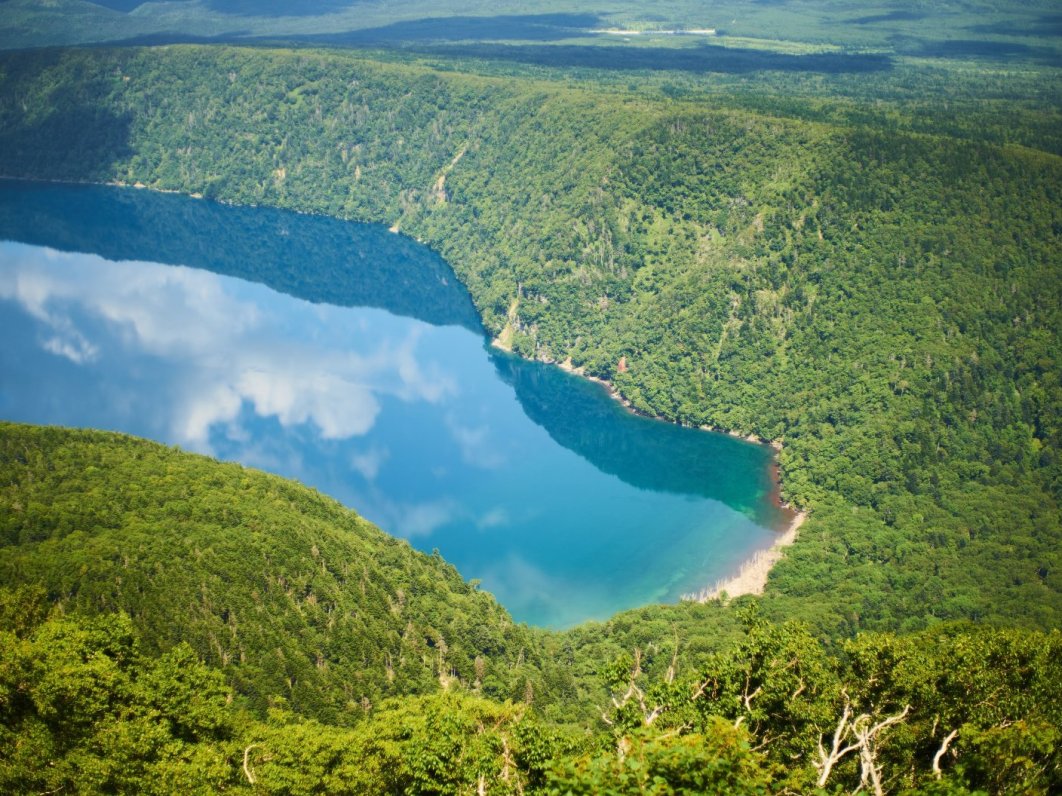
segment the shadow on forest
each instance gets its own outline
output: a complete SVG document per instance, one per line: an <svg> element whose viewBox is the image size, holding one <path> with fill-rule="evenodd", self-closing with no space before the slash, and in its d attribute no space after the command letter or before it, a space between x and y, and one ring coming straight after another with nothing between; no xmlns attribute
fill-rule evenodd
<svg viewBox="0 0 1062 796"><path fill-rule="evenodd" d="M1017 22L1004 22L996 24L977 25L966 28L974 33L1023 37L1036 37L1051 38L1062 37L1062 15L1043 15L1033 21Z"/></svg>
<svg viewBox="0 0 1062 796"><path fill-rule="evenodd" d="M602 25L601 19L595 14L559 14L503 15L484 17L461 16L423 19L399 22L384 26L329 34L313 34L285 37L289 40L341 46L351 46L446 41L492 41L507 40L530 41L551 41L590 35L589 30Z"/></svg>
<svg viewBox="0 0 1062 796"><path fill-rule="evenodd" d="M299 16L314 16L330 14L360 4L357 0L205 0L205 6L214 11L231 15L270 17Z"/></svg>
<svg viewBox="0 0 1062 796"><path fill-rule="evenodd" d="M127 160L133 152L130 146L132 112L117 113L85 100L86 93L81 86L60 84L49 94L47 106L27 107L14 124L7 123L0 138L0 174L7 176L29 176L48 179L68 179L89 181L111 179L115 164ZM6 60L2 66L9 85L24 85L23 72L37 73L60 60L60 51L42 51L31 58Z"/></svg>
<svg viewBox="0 0 1062 796"><path fill-rule="evenodd" d="M904 21L918 21L928 17L927 13L902 10L890 12L890 13L866 16L854 19L844 20L847 24L864 25L874 24L883 22Z"/></svg>
<svg viewBox="0 0 1062 796"><path fill-rule="evenodd" d="M596 14L541 14L508 16L431 18L396 23L382 27L334 33L252 38L236 31L210 38L176 34L162 34L122 40L110 44L219 43L345 47L385 47L404 48L420 54L517 62L548 67L579 67L610 70L634 70L708 72L743 74L767 70L827 73L864 73L891 70L893 61L886 55L838 52L797 55L745 48L734 48L703 44L695 47L633 47L620 45L505 44L500 41L546 42L594 35L590 31L602 23Z"/></svg>
<svg viewBox="0 0 1062 796"><path fill-rule="evenodd" d="M102 47L141 46L145 47L181 44L224 44L243 45L254 43L254 39L249 39L250 31L240 30L209 36L201 36L177 32L157 33L145 34L127 38L112 40L86 45L86 47Z"/></svg>
<svg viewBox="0 0 1062 796"><path fill-rule="evenodd" d="M248 31L232 31L212 36L200 36L178 32L149 34L108 42L108 46L145 46L184 43L291 44L318 46L349 47L399 46L437 42L497 41L502 40L540 42L591 36L589 30L601 24L600 18L593 14L539 14L535 15L503 15L487 17L465 17L429 18L399 22L384 26L331 33L292 35L279 34L261 37L251 37Z"/></svg>
<svg viewBox="0 0 1062 796"><path fill-rule="evenodd" d="M225 14L234 15L268 17L307 16L316 16L329 14L357 4L357 0L205 0L204 5L210 10ZM88 0L94 4L122 12L129 12L148 2L148 0Z"/></svg>
<svg viewBox="0 0 1062 796"><path fill-rule="evenodd" d="M339 31L325 34L277 34L286 40L314 40L322 44L353 45L372 43L405 43L431 41L510 40L531 41L551 41L578 36L590 35L589 31L603 24L601 17L593 13L547 13L514 15L433 17L396 22L378 27ZM209 0L206 5L212 10L231 15L268 17L299 16L322 16L357 4L351 0L335 0L331 2L283 2L263 3L252 0ZM128 12L143 4L146 0L91 0L97 4L119 11ZM241 37L241 33L231 32L215 37L201 37L175 32L168 35L181 41L198 40L227 40Z"/></svg>
<svg viewBox="0 0 1062 796"><path fill-rule="evenodd" d="M1020 43L971 39L967 40L927 40L898 36L893 38L893 45L898 53L915 57L1005 59L1020 58L1024 60L1034 60L1053 65L1062 65L1062 56L1048 48L1036 47Z"/></svg>
<svg viewBox="0 0 1062 796"><path fill-rule="evenodd" d="M558 45L534 46L517 46L498 44L444 45L421 49L424 53L455 57L471 57L495 60L505 60L551 67L579 67L610 70L641 70L734 73L739 74L770 70L795 72L852 73L880 72L891 69L893 61L887 56L874 54L822 53L803 55L793 55L760 50L706 45L689 48Z"/></svg>
<svg viewBox="0 0 1062 796"><path fill-rule="evenodd" d="M266 208L233 207L179 196L105 186L79 186L0 180L0 238L69 251L92 253L111 260L139 260L189 266L257 282L296 298L339 305L375 307L437 325L459 325L481 334L480 320L466 291L443 259L426 247L381 227Z"/></svg>

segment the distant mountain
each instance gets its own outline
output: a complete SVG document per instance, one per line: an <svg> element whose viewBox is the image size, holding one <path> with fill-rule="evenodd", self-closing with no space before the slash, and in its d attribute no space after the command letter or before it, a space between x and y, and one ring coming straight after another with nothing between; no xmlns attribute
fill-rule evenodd
<svg viewBox="0 0 1062 796"><path fill-rule="evenodd" d="M86 0L86 2L116 11L127 12L134 10L149 0Z"/></svg>
<svg viewBox="0 0 1062 796"><path fill-rule="evenodd" d="M223 13L273 17L274 16L315 16L356 5L365 0L199 0L169 0L169 2L184 2L190 5L200 5L210 10ZM129 12L153 0L86 0L94 4L117 11Z"/></svg>

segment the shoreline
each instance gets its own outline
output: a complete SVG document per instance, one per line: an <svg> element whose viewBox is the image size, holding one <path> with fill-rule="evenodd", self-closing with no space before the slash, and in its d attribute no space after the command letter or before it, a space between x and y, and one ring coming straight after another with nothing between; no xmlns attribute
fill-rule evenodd
<svg viewBox="0 0 1062 796"><path fill-rule="evenodd" d="M758 595L763 593L771 570L784 555L785 549L795 543L800 528L808 517L809 511L797 509L782 499L781 491L781 471L777 456L783 449L782 440L765 440L754 434L746 434L705 425L695 426L677 423L685 427L722 434L751 443L771 447L775 452L770 465L772 487L769 499L787 520L779 535L769 547L757 551L749 558L743 561L735 573L717 580L715 584L681 596L680 602L707 602L725 595L729 598L751 594ZM574 367L570 357L562 361L543 359L537 361L556 366L567 372L601 385L611 397L633 414L664 422L675 422L643 412L632 406L631 402L622 396L609 380L586 374L583 367ZM512 350L496 337L491 340L491 345L506 351Z"/></svg>
<svg viewBox="0 0 1062 796"><path fill-rule="evenodd" d="M784 555L785 549L796 541L799 529L808 516L807 510L795 514L788 527L782 534L769 548L759 550L743 563L736 574L719 580L714 585L695 592L683 595L680 601L704 603L714 599L731 598L747 595L759 595L763 593L770 573L774 566Z"/></svg>
<svg viewBox="0 0 1062 796"><path fill-rule="evenodd" d="M807 517L807 511L798 511L782 500L780 469L777 457L783 446L781 440L766 440L754 434L745 434L708 425L695 426L678 422L644 412L634 407L609 380L586 374L584 368L574 366L570 357L562 361L542 358L535 361L556 366L569 373L598 384L628 411L642 417L705 431L722 434L751 443L771 447L776 454L771 464L772 480L771 501L790 519L788 525L769 548L758 551L741 565L736 574L718 581L712 586L682 596L681 601L707 602L725 592L730 597L746 594L762 594L770 569L782 557L784 549L795 542L799 528ZM162 194L176 194L202 200L203 194L150 186L140 182L73 180L5 175L0 176L4 180L71 185L103 186L136 190L145 190ZM490 345L511 353L511 348L496 336L490 338ZM328 215L285 208L279 208L303 215ZM399 234L398 222L389 231ZM214 200L221 204L236 205L222 200Z"/></svg>
<svg viewBox="0 0 1062 796"><path fill-rule="evenodd" d="M688 428L722 434L751 443L770 447L779 453L782 449L782 442L778 440L768 440L753 434L742 434L738 432L708 425L696 426L675 421L656 415L649 414L634 407L631 402L622 396L611 382L602 378L586 374L584 368L573 366L570 357L562 361L540 359L536 361L554 365L565 371L601 385L607 390L610 396L634 414L651 419L670 423ZM502 345L495 337L491 344L506 351L512 350ZM780 508L790 508L779 498L775 501ZM776 486L780 486L780 479L776 477Z"/></svg>

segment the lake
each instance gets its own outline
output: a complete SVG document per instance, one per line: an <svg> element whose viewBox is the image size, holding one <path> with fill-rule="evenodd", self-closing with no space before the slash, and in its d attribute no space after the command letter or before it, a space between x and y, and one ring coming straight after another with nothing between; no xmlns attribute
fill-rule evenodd
<svg viewBox="0 0 1062 796"><path fill-rule="evenodd" d="M772 543L786 515L772 500L772 450L724 435L680 427L629 413L599 385L547 365L520 360L489 345L469 297L444 261L424 246L379 227L260 208L235 208L184 197L102 186L68 186L0 181L0 417L15 421L98 428L126 432L290 477L328 494L423 551L436 551L500 600L519 622L560 628L649 603L675 600L734 572L743 560Z"/></svg>

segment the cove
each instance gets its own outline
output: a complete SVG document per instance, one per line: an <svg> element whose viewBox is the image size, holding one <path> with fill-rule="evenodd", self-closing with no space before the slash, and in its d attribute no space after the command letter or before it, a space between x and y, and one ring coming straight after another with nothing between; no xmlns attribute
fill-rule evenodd
<svg viewBox="0 0 1062 796"><path fill-rule="evenodd" d="M786 517L772 499L771 449L719 434L683 428L629 413L600 386L547 365L521 360L490 347L469 297L445 262L427 248L379 227L262 208L235 208L183 197L128 189L0 181L0 417L10 420L118 430L261 468L315 487L426 552L436 550L467 578L478 579L520 622L560 628L648 603L675 600L733 572L754 552L769 546Z"/></svg>

